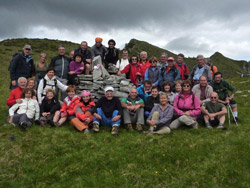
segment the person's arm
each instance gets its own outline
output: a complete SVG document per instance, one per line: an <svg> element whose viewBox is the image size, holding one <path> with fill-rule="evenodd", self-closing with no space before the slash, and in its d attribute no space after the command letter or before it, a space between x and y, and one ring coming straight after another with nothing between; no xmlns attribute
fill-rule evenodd
<svg viewBox="0 0 250 188"><path fill-rule="evenodd" d="M11 116L12 117L17 109L18 109L19 105L18 103L16 104L14 104L9 110L9 116Z"/></svg>
<svg viewBox="0 0 250 188"><path fill-rule="evenodd" d="M154 112L157 111L157 105L155 105L152 109L147 119L147 122L151 120L152 117Z"/></svg>
<svg viewBox="0 0 250 188"><path fill-rule="evenodd" d="M189 75L188 79L192 81L193 81L193 78L196 66L194 66L190 74ZM210 72L210 74L211 74L211 73Z"/></svg>
<svg viewBox="0 0 250 188"><path fill-rule="evenodd" d="M229 99L232 99L234 96L236 92L236 89L230 84L226 81L224 80L225 87L232 92L231 97L230 95Z"/></svg>
<svg viewBox="0 0 250 188"><path fill-rule="evenodd" d="M35 120L39 120L40 110L38 103L35 99L34 102L35 100Z"/></svg>
<svg viewBox="0 0 250 188"><path fill-rule="evenodd" d="M181 79L180 74L180 72L178 68L176 68L177 74L174 80L177 81L175 80L180 80Z"/></svg>
<svg viewBox="0 0 250 188"><path fill-rule="evenodd" d="M56 57L55 57L53 58L52 58L50 63L49 66L49 67L53 67L54 69L55 65Z"/></svg>
<svg viewBox="0 0 250 188"><path fill-rule="evenodd" d="M42 95L43 91L44 79L41 79L38 86L37 93L38 103L41 104L42 102Z"/></svg>
<svg viewBox="0 0 250 188"><path fill-rule="evenodd" d="M178 115L180 116L183 115L184 112L182 110L181 111L177 105L179 98L178 94L175 98L174 103L174 112Z"/></svg>
<svg viewBox="0 0 250 188"><path fill-rule="evenodd" d="M8 97L6 105L7 104L9 106L13 106L16 102L15 96L13 92L12 91L14 90L12 90L9 95L9 99Z"/></svg>
<svg viewBox="0 0 250 188"><path fill-rule="evenodd" d="M64 93L67 89L68 87L69 86L65 85L58 80L57 81L57 87L63 91ZM40 84L40 83L39 82L39 84Z"/></svg>
<svg viewBox="0 0 250 188"><path fill-rule="evenodd" d="M190 114L190 116L194 117L198 116L201 112L200 101L198 97L194 95L195 96L192 96L190 97L194 97L194 102L193 106L194 104L194 109L188 111Z"/></svg>
<svg viewBox="0 0 250 188"><path fill-rule="evenodd" d="M129 64L125 66L125 67L122 71L118 71L122 74L130 72L129 71Z"/></svg>
<svg viewBox="0 0 250 188"><path fill-rule="evenodd" d="M145 71L144 80L148 80L148 69Z"/></svg>

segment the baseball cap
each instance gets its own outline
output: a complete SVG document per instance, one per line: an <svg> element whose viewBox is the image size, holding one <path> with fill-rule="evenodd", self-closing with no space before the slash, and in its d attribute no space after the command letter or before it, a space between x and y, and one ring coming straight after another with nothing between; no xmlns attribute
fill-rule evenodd
<svg viewBox="0 0 250 188"><path fill-rule="evenodd" d="M27 44L24 46L24 49L30 49L31 51L31 46Z"/></svg>
<svg viewBox="0 0 250 188"><path fill-rule="evenodd" d="M114 88L110 86L107 86L104 90L106 94L107 91L111 91L114 92Z"/></svg>
<svg viewBox="0 0 250 188"><path fill-rule="evenodd" d="M170 57L166 60L171 61L173 61L176 60L172 57Z"/></svg>

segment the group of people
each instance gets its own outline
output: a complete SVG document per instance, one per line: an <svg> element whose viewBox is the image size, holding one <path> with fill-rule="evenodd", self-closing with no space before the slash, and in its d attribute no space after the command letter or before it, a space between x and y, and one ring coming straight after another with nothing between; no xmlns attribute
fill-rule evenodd
<svg viewBox="0 0 250 188"><path fill-rule="evenodd" d="M176 62L174 57L168 57L166 53L161 54L160 60L153 56L148 61L148 56L146 51L140 52L140 60L136 55L132 55L128 60L128 50L122 50L122 58L119 60L119 52L113 39L109 40L107 49L102 43L102 38L97 37L95 45L89 51L87 42L83 41L79 48L70 52L70 58L65 56L66 51L64 46L60 45L58 49L59 55L52 58L50 63L47 67L45 53L41 53L38 64L34 64L31 54L31 45L25 45L21 54L15 54L10 64L11 90L7 103L9 107L9 123L12 123L24 130L34 122L39 125L45 126L47 124L57 127L62 125L67 119L78 130L84 132L94 131L99 132L100 126L108 126L112 127L111 134L117 135L120 125L124 124L129 131L135 129L139 132L143 132L147 134L163 134L168 133L172 130L184 125L197 129L199 125L200 120L204 122L206 127L210 129L215 126L219 129L227 129L224 125L227 111L226 105L230 105L232 109L234 120L238 122L237 104L233 98L236 91L234 87L222 78L222 73L213 65L209 59L205 59L202 55L197 55L197 63L190 72L187 65L184 62L184 54L178 54ZM111 86L104 87L104 96L94 103L91 92L83 90L80 96L76 95L77 83L77 75L82 74L91 74L93 70L93 61L97 64L102 64L107 68L114 65L117 69L117 75L125 74L126 78L130 79L133 85L127 97L120 100L114 96L115 89ZM61 91L61 100L58 100L59 90ZM145 125L149 125L149 130L145 131Z"/></svg>

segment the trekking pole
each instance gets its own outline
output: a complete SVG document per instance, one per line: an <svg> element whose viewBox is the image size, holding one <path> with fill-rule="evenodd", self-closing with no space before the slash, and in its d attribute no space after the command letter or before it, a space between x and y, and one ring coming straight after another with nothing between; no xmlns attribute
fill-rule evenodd
<svg viewBox="0 0 250 188"><path fill-rule="evenodd" d="M227 112L228 110L228 120L230 126L230 111L229 110L230 106L228 102L227 106L228 106Z"/></svg>
<svg viewBox="0 0 250 188"><path fill-rule="evenodd" d="M229 103L228 106L229 104L229 108L232 114L234 121L238 127L238 125L237 120L235 118L233 114L232 108L231 107Z"/></svg>

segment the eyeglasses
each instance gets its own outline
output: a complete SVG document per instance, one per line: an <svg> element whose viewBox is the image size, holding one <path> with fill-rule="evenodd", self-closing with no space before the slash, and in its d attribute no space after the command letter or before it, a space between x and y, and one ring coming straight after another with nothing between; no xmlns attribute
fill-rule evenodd
<svg viewBox="0 0 250 188"><path fill-rule="evenodd" d="M190 87L190 85L183 85L183 87Z"/></svg>
<svg viewBox="0 0 250 188"><path fill-rule="evenodd" d="M217 97L209 97L212 99L217 99Z"/></svg>
<svg viewBox="0 0 250 188"><path fill-rule="evenodd" d="M32 49L26 48L24 49L30 51Z"/></svg>
<svg viewBox="0 0 250 188"><path fill-rule="evenodd" d="M132 58L132 60L138 60L136 58Z"/></svg>

